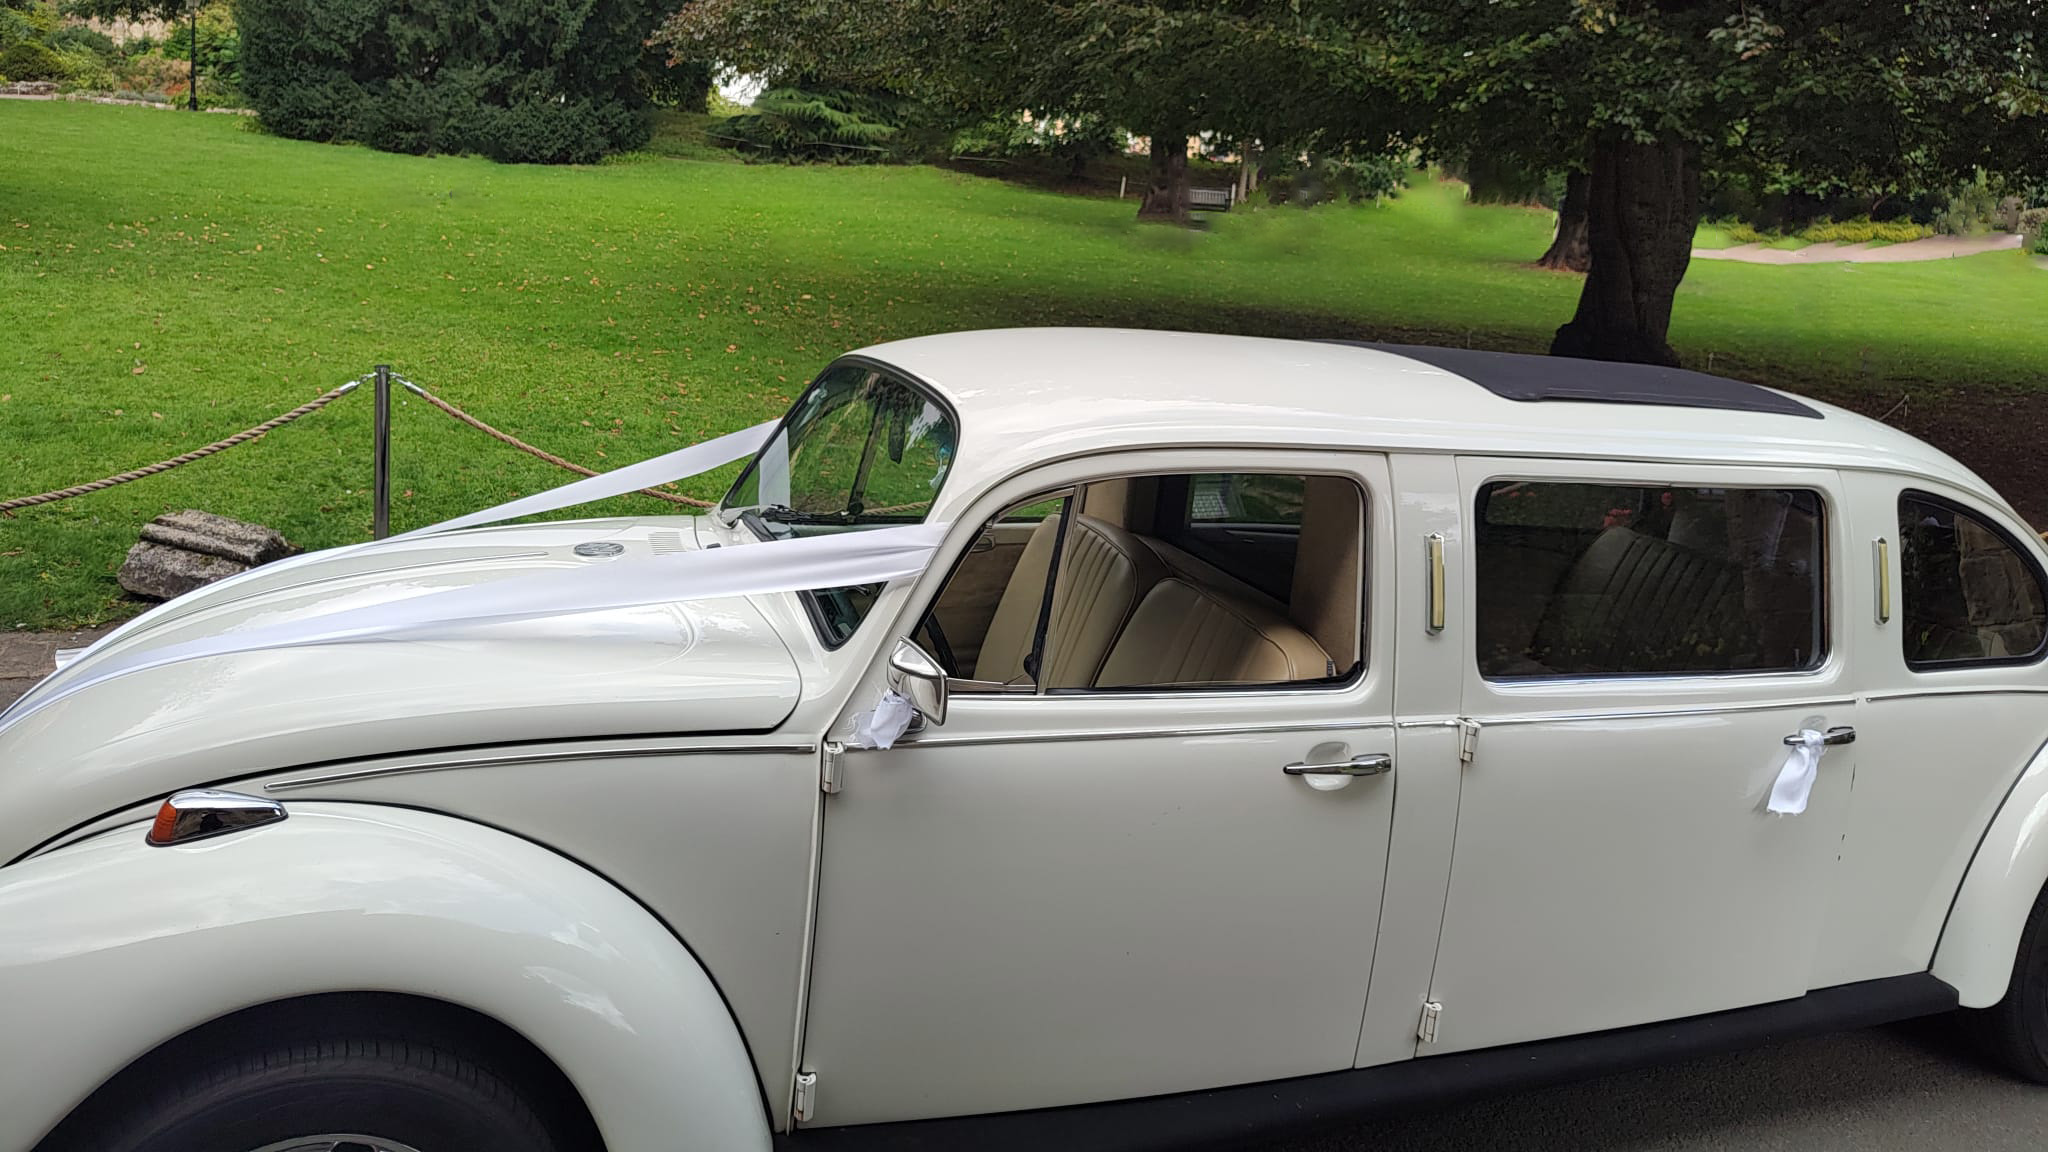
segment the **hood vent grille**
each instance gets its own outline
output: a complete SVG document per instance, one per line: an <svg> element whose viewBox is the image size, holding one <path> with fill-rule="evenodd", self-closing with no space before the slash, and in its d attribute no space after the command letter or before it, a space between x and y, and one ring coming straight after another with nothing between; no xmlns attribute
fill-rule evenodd
<svg viewBox="0 0 2048 1152"><path fill-rule="evenodd" d="M657 555L684 552L686 549L680 534L674 531L657 531L650 534L649 539L653 553Z"/></svg>

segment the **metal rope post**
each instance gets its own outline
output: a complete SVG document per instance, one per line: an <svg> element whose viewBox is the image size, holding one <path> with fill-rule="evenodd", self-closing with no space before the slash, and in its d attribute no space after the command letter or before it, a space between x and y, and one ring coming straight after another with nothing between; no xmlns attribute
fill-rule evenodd
<svg viewBox="0 0 2048 1152"><path fill-rule="evenodd" d="M378 364L374 371L373 463L373 539L383 539L390 535L390 398L391 370L389 364Z"/></svg>

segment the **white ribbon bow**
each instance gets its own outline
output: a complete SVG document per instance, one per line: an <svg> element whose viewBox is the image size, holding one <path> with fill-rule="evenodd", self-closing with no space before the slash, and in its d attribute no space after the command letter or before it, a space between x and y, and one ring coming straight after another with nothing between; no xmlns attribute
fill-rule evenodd
<svg viewBox="0 0 2048 1152"><path fill-rule="evenodd" d="M851 743L854 747L887 750L908 730L914 716L914 707L909 699L892 690L885 690L875 709L857 715Z"/></svg>
<svg viewBox="0 0 2048 1152"><path fill-rule="evenodd" d="M1767 810L1776 814L1801 814L1806 809L1812 788L1817 778L1817 770L1826 747L1824 733L1811 729L1802 729L1797 744L1792 745L1786 761L1774 783L1767 804Z"/></svg>

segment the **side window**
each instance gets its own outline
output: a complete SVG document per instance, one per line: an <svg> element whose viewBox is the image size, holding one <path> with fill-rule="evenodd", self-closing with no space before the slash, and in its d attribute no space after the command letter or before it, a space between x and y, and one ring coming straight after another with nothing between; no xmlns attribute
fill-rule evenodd
<svg viewBox="0 0 2048 1152"><path fill-rule="evenodd" d="M1904 656L1910 668L1925 669L1975 663L2033 660L2039 656L2048 637L2048 608L2038 571L2009 537L1982 519L1945 500L1926 493L1906 491L1899 500Z"/></svg>
<svg viewBox="0 0 2048 1152"><path fill-rule="evenodd" d="M1824 504L1812 490L1517 481L1488 483L1478 494L1475 522L1477 659L1487 678L1635 676L1790 671L1815 667L1825 652Z"/></svg>
<svg viewBox="0 0 2048 1152"><path fill-rule="evenodd" d="M1359 486L1347 478L1243 473L1118 477L1054 499L1028 502L992 521L956 569L921 627L922 637L957 679L955 691L1075 692L1345 681L1363 660L1365 503Z"/></svg>

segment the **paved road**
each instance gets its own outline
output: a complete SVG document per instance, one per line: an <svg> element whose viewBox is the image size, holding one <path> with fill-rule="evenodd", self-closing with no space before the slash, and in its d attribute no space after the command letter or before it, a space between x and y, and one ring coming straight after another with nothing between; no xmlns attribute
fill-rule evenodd
<svg viewBox="0 0 2048 1152"><path fill-rule="evenodd" d="M1585 1152L1723 1152L1759 1150L1798 1152L2037 1152L2048 1147L2048 1088L2019 1083L1983 1063L1944 1019L1793 1042L1764 1049L1511 1096L1300 1139L1254 1146L1244 1152L1509 1152L1568 1149Z"/></svg>

